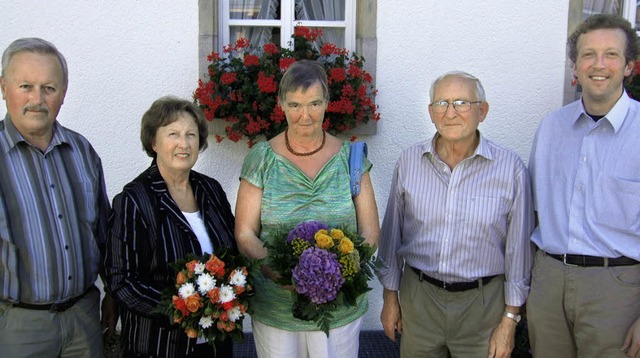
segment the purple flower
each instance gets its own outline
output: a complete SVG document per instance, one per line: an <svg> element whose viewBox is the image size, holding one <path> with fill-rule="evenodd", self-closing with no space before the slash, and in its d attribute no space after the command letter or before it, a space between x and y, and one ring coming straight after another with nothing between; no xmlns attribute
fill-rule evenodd
<svg viewBox="0 0 640 358"><path fill-rule="evenodd" d="M344 282L341 271L341 266L337 260L336 255L326 250L315 247L311 247L303 251L296 266L293 270L292 275L296 283L296 292L306 297L314 304L321 304L329 302L335 299L339 290Z"/></svg>
<svg viewBox="0 0 640 358"><path fill-rule="evenodd" d="M314 221L307 221L299 224L292 230L288 233L287 243L291 243L292 240L296 237L298 237L305 241L313 243L314 241L314 236L316 232L322 229L329 230L328 226L320 222Z"/></svg>

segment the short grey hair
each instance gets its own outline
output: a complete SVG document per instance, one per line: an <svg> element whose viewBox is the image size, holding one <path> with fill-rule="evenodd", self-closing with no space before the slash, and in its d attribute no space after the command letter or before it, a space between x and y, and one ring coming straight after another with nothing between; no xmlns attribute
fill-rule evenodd
<svg viewBox="0 0 640 358"><path fill-rule="evenodd" d="M435 79L431 85L430 90L430 101L433 102L435 94L435 88L437 84L447 77L457 77L472 80L476 85L476 100L479 101L485 102L486 98L484 89L479 79L476 77L466 72L462 71L451 71L442 75Z"/></svg>
<svg viewBox="0 0 640 358"><path fill-rule="evenodd" d="M2 56L2 68L1 75L4 79L6 70L11 60L16 53L27 52L41 54L52 55L56 56L60 63L63 74L63 82L64 88L67 88L68 82L68 68L66 60L64 57L53 44L40 38L20 38L11 43L4 52Z"/></svg>

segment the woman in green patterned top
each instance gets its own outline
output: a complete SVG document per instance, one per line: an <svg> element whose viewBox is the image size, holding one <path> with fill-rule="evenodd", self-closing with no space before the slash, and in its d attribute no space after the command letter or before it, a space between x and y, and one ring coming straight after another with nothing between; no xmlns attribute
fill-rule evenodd
<svg viewBox="0 0 640 358"><path fill-rule="evenodd" d="M288 125L287 129L269 141L256 144L246 158L242 170L236 209L236 237L240 251L248 257L260 259L267 256L267 249L262 245L265 240L286 239L272 237L271 233L284 226L292 228L303 221L316 220L333 227L340 226L359 233L370 245L377 245L379 230L378 214L369 172L372 165L365 156L362 165L361 193L355 197L351 197L348 162L350 145L325 132L322 127L324 112L329 102L326 72L318 62L304 60L292 64L281 79L278 96L279 103L285 114ZM273 282L279 276L264 265L261 276L255 278L256 294L252 306L254 310L252 317L254 338L259 357L357 357L362 316L368 309L366 294L359 297L357 306L341 308L334 312L328 337L313 321L305 321L292 317L291 287L281 286Z"/></svg>

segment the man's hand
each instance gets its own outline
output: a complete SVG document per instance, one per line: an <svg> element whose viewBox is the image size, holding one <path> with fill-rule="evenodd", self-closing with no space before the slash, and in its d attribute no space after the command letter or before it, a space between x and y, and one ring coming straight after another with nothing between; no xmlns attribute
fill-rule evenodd
<svg viewBox="0 0 640 358"><path fill-rule="evenodd" d="M118 320L119 319L118 306L114 298L110 294L106 293L101 306L101 322L103 333L106 338L111 338L115 333Z"/></svg>
<svg viewBox="0 0 640 358"><path fill-rule="evenodd" d="M396 329L399 334L402 334L402 318L401 311L398 299L398 292L384 288L383 298L384 302L380 317L382 325L383 326L385 335L390 339L395 342L396 338Z"/></svg>
<svg viewBox="0 0 640 358"><path fill-rule="evenodd" d="M631 326L629 329L621 349L623 351L626 353L627 357L635 357L640 355L640 318L638 318Z"/></svg>
<svg viewBox="0 0 640 358"><path fill-rule="evenodd" d="M515 334L517 323L513 320L507 317L502 317L500 322L493 332L490 339L489 353L488 358L504 358L509 357L515 345Z"/></svg>

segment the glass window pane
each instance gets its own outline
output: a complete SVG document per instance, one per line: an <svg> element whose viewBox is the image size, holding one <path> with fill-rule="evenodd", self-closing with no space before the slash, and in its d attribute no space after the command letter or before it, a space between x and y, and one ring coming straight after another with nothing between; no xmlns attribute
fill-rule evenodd
<svg viewBox="0 0 640 358"><path fill-rule="evenodd" d="M597 14L615 14L622 15L622 5L623 0L584 0L583 5L583 19L585 19L592 15Z"/></svg>
<svg viewBox="0 0 640 358"><path fill-rule="evenodd" d="M249 39L251 46L261 47L268 42L272 42L280 47L280 28L276 27L261 27L239 26L230 26L230 43L235 43L240 38L244 38Z"/></svg>
<svg viewBox="0 0 640 358"><path fill-rule="evenodd" d="M229 9L229 15L230 19L280 19L280 0L230 0Z"/></svg>
<svg viewBox="0 0 640 358"><path fill-rule="evenodd" d="M317 40L321 47L325 42L329 42L335 45L340 48L345 48L345 30L342 28L322 28L323 32L322 36Z"/></svg>
<svg viewBox="0 0 640 358"><path fill-rule="evenodd" d="M312 20L335 21L345 21L345 2L354 0L326 0L322 1L316 0L295 0L295 20Z"/></svg>
<svg viewBox="0 0 640 358"><path fill-rule="evenodd" d="M312 27L308 27L313 30L319 28L323 31L323 34L315 41L314 46L319 51L326 42L330 42L340 48L345 48L345 42L344 40L345 36L345 32L344 28L332 28Z"/></svg>

